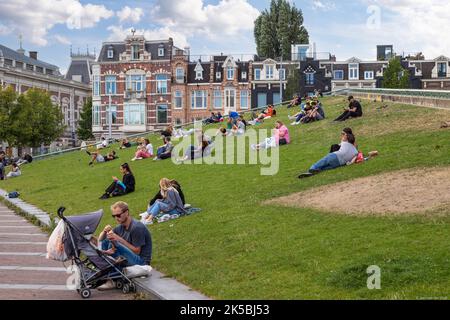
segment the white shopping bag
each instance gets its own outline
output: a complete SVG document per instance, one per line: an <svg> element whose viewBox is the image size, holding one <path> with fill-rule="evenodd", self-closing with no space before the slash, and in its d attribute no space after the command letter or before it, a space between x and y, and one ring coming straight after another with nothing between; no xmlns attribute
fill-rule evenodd
<svg viewBox="0 0 450 320"><path fill-rule="evenodd" d="M50 237L47 244L47 254L45 258L64 262L68 260L64 248L63 238L65 230L65 225L63 220L60 220Z"/></svg>
<svg viewBox="0 0 450 320"><path fill-rule="evenodd" d="M135 265L130 267L124 268L124 273L129 279L141 277L145 277L150 276L152 269L152 267L150 266Z"/></svg>

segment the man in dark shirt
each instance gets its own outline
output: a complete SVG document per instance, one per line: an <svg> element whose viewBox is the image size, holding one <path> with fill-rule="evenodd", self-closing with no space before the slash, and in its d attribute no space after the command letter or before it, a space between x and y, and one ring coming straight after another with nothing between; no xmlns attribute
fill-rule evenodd
<svg viewBox="0 0 450 320"><path fill-rule="evenodd" d="M6 155L4 151L0 151L0 180L4 180L5 176L5 168L7 165L6 159Z"/></svg>
<svg viewBox="0 0 450 320"><path fill-rule="evenodd" d="M349 96L348 98L349 104L349 108L345 109L343 114L342 114L337 118L333 121L346 121L347 119L361 117L363 113L362 112L362 107L359 101L355 100L353 96Z"/></svg>
<svg viewBox="0 0 450 320"><path fill-rule="evenodd" d="M128 204L124 202L117 202L111 206L112 215L118 224L114 229L108 224L100 234L98 239L101 243L101 246L104 253L110 255L114 258L122 257L126 259L128 266L139 265L149 265L152 257L152 241L150 232L142 223L132 218L130 214ZM113 283L107 283L99 288L105 290L115 288Z"/></svg>

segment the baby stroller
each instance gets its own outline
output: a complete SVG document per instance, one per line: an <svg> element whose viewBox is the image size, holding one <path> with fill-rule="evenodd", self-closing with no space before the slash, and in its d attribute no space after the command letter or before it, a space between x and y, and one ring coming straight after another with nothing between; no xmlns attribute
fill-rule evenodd
<svg viewBox="0 0 450 320"><path fill-rule="evenodd" d="M122 289L122 293L136 292L135 284L126 276L122 270L126 265L126 260L118 261L100 251L94 244L90 241L100 222L103 215L103 210L88 214L76 216L66 217L63 214L66 208L62 207L58 209L58 215L61 219L61 225L64 225L61 239L64 252L63 258L56 258L60 261L66 261L71 260L73 265L78 268L79 274L79 284L77 287L77 291L85 300L91 296L91 289L95 289L110 280L114 281L117 289ZM53 233L57 232L58 226Z"/></svg>

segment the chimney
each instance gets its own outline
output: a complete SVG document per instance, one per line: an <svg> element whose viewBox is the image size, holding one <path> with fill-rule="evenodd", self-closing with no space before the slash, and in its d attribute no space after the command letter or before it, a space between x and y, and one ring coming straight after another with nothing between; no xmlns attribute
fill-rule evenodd
<svg viewBox="0 0 450 320"><path fill-rule="evenodd" d="M30 51L29 53L29 57L35 60L37 60L37 56L38 52L36 51Z"/></svg>

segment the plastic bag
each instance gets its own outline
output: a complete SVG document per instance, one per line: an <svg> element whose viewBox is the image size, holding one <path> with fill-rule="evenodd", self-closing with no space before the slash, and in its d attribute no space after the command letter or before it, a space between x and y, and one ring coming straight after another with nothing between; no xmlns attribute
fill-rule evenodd
<svg viewBox="0 0 450 320"><path fill-rule="evenodd" d="M150 266L135 265L130 267L124 268L124 273L129 279L141 277L145 277L150 276L151 272L153 268Z"/></svg>
<svg viewBox="0 0 450 320"><path fill-rule="evenodd" d="M49 259L64 262L68 260L66 252L64 250L63 238L65 230L65 225L63 220L60 220L50 237L47 243L47 253L46 258Z"/></svg>

